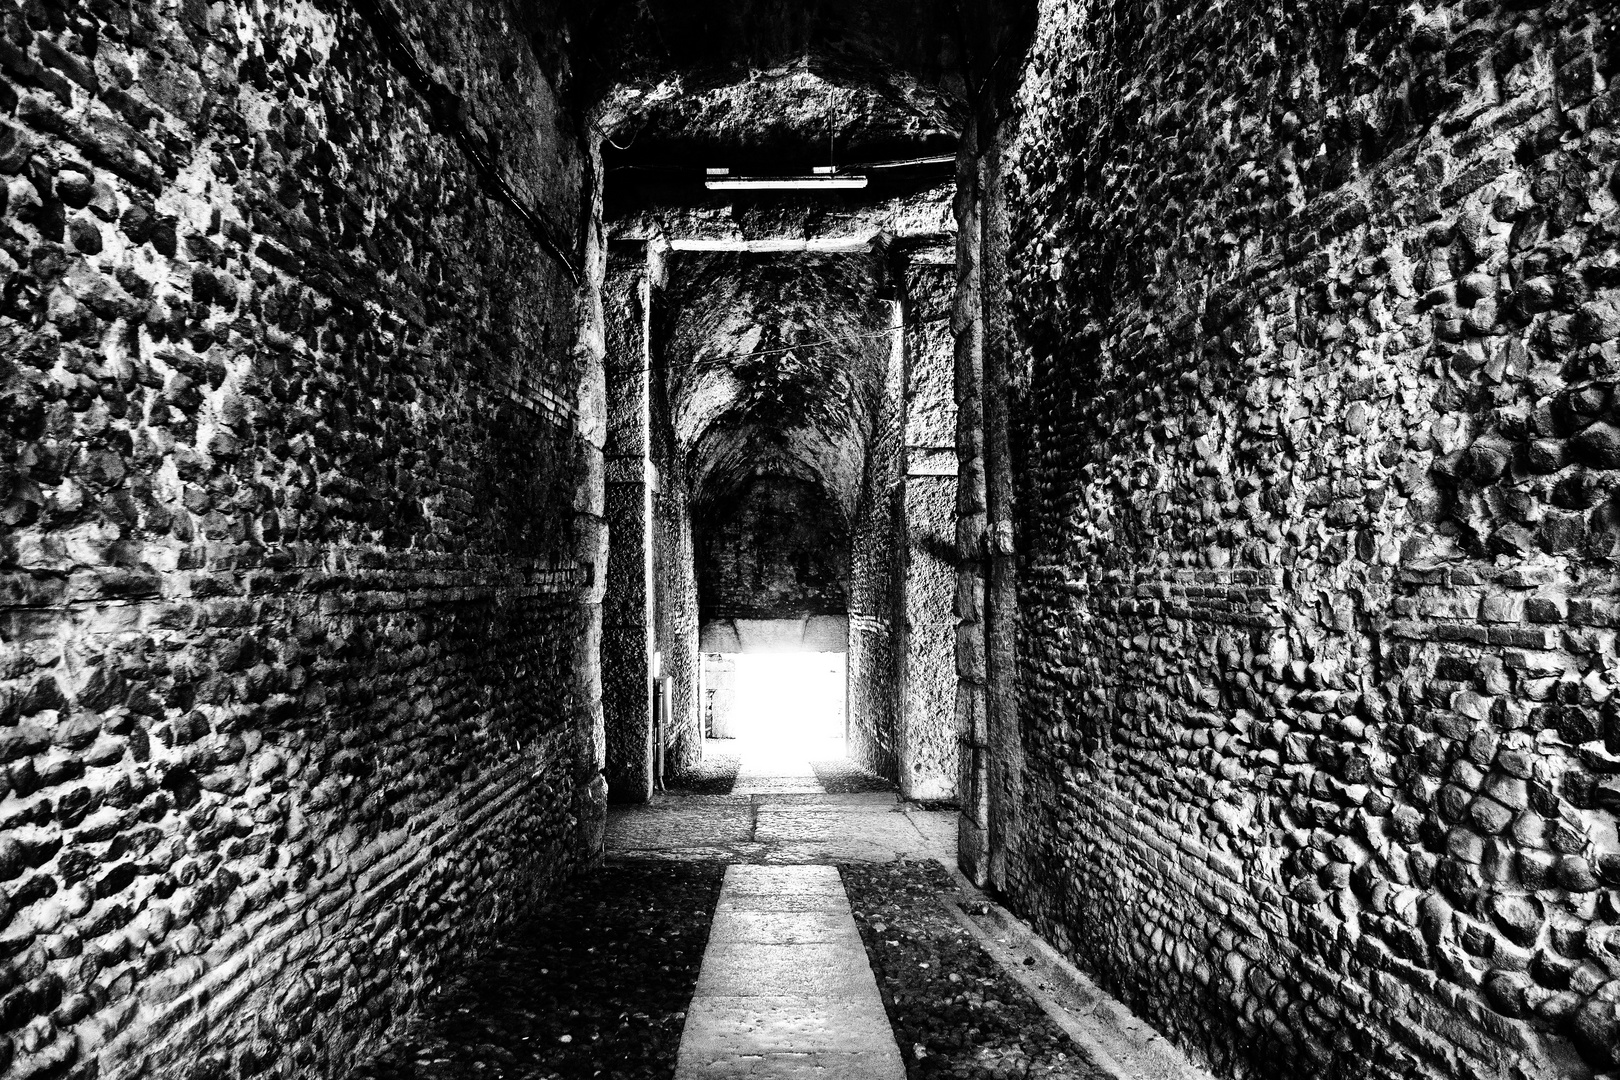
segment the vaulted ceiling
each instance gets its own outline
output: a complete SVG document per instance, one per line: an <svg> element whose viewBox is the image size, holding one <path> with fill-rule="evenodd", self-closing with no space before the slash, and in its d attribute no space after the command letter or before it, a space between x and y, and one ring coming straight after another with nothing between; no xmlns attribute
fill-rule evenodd
<svg viewBox="0 0 1620 1080"><path fill-rule="evenodd" d="M669 284L661 298L664 315L660 350L667 365L670 404L677 442L687 455L696 510L700 515L731 498L751 477L774 474L809 481L822 488L847 521L854 512L890 341L887 307L879 297L885 284L885 261L879 253L786 256L730 253L676 255L670 263Z"/></svg>
<svg viewBox="0 0 1620 1080"><path fill-rule="evenodd" d="M846 536L859 504L890 347L886 243L895 237L937 246L952 236L956 143L974 94L1027 0L604 0L575 19L575 55L602 143L608 224L615 237L669 240L676 244L654 312L674 431L692 488L694 521L700 530L743 505L760 479L800 494L803 515L833 515ZM740 174L798 176L831 164L869 177L863 191L707 191L704 170L721 166Z"/></svg>

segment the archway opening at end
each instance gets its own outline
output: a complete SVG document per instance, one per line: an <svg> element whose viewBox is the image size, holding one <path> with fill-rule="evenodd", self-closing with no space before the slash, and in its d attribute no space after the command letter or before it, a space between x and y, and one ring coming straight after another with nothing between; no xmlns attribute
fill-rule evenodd
<svg viewBox="0 0 1620 1080"><path fill-rule="evenodd" d="M844 653L712 653L705 657L705 720L709 738L744 740L754 746L775 746L797 751L815 750L817 756L841 756L844 751L844 711L849 685L849 666Z"/></svg>
<svg viewBox="0 0 1620 1080"><path fill-rule="evenodd" d="M843 757L845 750L847 679L846 653L839 652L748 652L740 653L713 653L705 655L705 722L709 738L745 742L753 750L784 753L802 758Z"/></svg>
<svg viewBox="0 0 1620 1080"><path fill-rule="evenodd" d="M818 751L814 756L844 755L846 691L846 657L844 653L770 653L737 655L737 707L740 736L765 747Z"/></svg>
<svg viewBox="0 0 1620 1080"><path fill-rule="evenodd" d="M707 745L740 760L738 791L759 793L816 792L823 790L816 771L847 758L846 729L847 664L844 652L753 651L738 653L710 654L705 657Z"/></svg>

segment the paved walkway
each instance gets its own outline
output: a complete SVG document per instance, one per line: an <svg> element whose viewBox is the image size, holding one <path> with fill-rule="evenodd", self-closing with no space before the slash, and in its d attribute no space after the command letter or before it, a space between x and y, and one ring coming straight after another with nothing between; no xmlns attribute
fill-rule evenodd
<svg viewBox="0 0 1620 1080"><path fill-rule="evenodd" d="M826 747L801 747L795 750L745 744L736 785L730 795L659 794L647 805L611 809L605 841L608 859L713 859L734 863L799 864L936 859L948 866L955 866L957 819L955 811L927 810L903 802L893 793L826 795L809 765L810 753L829 755Z"/></svg>
<svg viewBox="0 0 1620 1080"><path fill-rule="evenodd" d="M848 763L823 741L792 752L764 747L741 762L720 747L711 759L713 781L659 796L651 806L613 809L607 833L608 866L569 883L556 898L481 952L359 1075L374 1080L531 1080L538 1076L610 1076L617 1080L847 1080L902 1080L906 1069L941 1080L1012 1076L1036 1080L1203 1080L1159 1037L1099 992L1052 949L946 869L955 864L955 815L906 804ZM832 789L866 794L825 794L817 776Z"/></svg>
<svg viewBox="0 0 1620 1080"><path fill-rule="evenodd" d="M730 1080L736 1078L903 1080L906 1072L837 868L840 861L890 861L906 856L954 861L955 815L909 808L892 793L828 795L809 761L842 756L842 744L737 742L742 760L730 795L661 795L646 807L616 809L609 821L607 844L609 858L729 861L680 1047L676 1080Z"/></svg>
<svg viewBox="0 0 1620 1080"><path fill-rule="evenodd" d="M814 759L844 756L843 741L829 742L769 743L738 740L741 752L741 761L733 795L826 794L810 763Z"/></svg>
<svg viewBox="0 0 1620 1080"><path fill-rule="evenodd" d="M844 1080L904 1080L905 1070L836 867L819 865L775 866L729 865L680 1046L676 1080L729 1080L734 1077L837 1078Z"/></svg>

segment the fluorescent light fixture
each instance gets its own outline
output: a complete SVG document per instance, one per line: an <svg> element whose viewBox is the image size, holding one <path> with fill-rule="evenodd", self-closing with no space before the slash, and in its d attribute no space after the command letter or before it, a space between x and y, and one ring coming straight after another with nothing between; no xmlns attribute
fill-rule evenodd
<svg viewBox="0 0 1620 1080"><path fill-rule="evenodd" d="M728 168L708 168L705 185L708 190L847 190L862 189L868 186L868 178L863 175L841 175L826 167L817 167L812 175L784 177L732 177Z"/></svg>
<svg viewBox="0 0 1620 1080"><path fill-rule="evenodd" d="M795 252L840 253L856 253L870 250L873 235L856 236L802 239L770 239L756 240L701 238L676 238L669 241L670 248L675 251L712 252L782 253Z"/></svg>

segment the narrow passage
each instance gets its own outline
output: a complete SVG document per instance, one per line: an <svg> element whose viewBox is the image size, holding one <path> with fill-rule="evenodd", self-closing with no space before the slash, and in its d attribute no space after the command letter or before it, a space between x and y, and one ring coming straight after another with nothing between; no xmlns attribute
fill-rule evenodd
<svg viewBox="0 0 1620 1080"><path fill-rule="evenodd" d="M676 1080L717 1080L735 1077L838 1077L850 1080L904 1080L905 1069L837 868L824 865L768 866L729 865L680 1046Z"/></svg>
<svg viewBox="0 0 1620 1080"><path fill-rule="evenodd" d="M970 901L945 869L954 861L954 814L904 803L834 748L817 742L790 752L741 741L709 747L712 770L680 782L648 806L615 808L608 827L606 865L582 875L518 927L481 951L384 1051L357 1071L363 1080L765 1080L987 1080L1100 1080L1182 1074L1141 1069L1108 1075L1093 1063L968 933L950 911Z"/></svg>
<svg viewBox="0 0 1620 1080"><path fill-rule="evenodd" d="M935 859L948 866L955 863L956 817L954 810L930 809L899 801L892 784L881 783L843 757L843 746L825 740L788 746L753 740L711 740L708 755L713 762L738 762L734 781L707 771L693 787L680 782L645 805L614 808L608 821L606 842L609 861L641 859L716 859L731 863L823 863Z"/></svg>

